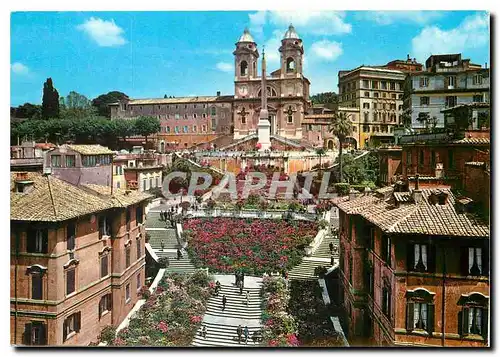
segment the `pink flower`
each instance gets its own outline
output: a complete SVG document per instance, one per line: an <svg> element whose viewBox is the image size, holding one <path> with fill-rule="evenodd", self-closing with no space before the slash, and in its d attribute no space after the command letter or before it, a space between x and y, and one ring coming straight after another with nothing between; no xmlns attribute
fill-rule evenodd
<svg viewBox="0 0 500 357"><path fill-rule="evenodd" d="M164 333L166 333L168 331L168 327L165 321L161 321L158 325L157 328Z"/></svg>
<svg viewBox="0 0 500 357"><path fill-rule="evenodd" d="M274 347L278 346L278 341L276 340L272 340L269 342L269 346Z"/></svg>
<svg viewBox="0 0 500 357"><path fill-rule="evenodd" d="M202 317L200 316L191 316L190 320L192 324L193 323L198 323L202 321Z"/></svg>

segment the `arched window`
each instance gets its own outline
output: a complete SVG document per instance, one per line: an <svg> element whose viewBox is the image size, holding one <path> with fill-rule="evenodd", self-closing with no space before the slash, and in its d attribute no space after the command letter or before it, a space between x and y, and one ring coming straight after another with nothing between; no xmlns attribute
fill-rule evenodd
<svg viewBox="0 0 500 357"><path fill-rule="evenodd" d="M333 146L334 146L333 140L329 140L327 146L329 150L333 150Z"/></svg>
<svg viewBox="0 0 500 357"><path fill-rule="evenodd" d="M423 288L419 288L414 290L407 290L406 295L407 302L406 303L406 329L410 332L417 330L426 331L430 334L434 331L434 299L435 293L429 291Z"/></svg>
<svg viewBox="0 0 500 357"><path fill-rule="evenodd" d="M160 144L160 150L163 154L165 151L165 143L162 141Z"/></svg>
<svg viewBox="0 0 500 357"><path fill-rule="evenodd" d="M289 72L294 72L295 70L295 63L294 59L290 57L286 61L286 71Z"/></svg>
<svg viewBox="0 0 500 357"><path fill-rule="evenodd" d="M246 76L248 73L248 63L246 61L242 61L240 64L240 75L242 76Z"/></svg>
<svg viewBox="0 0 500 357"><path fill-rule="evenodd" d="M276 97L277 95L277 93L275 89L269 86L267 88L267 96L270 97ZM258 97L261 97L262 91L263 90L259 90L258 95Z"/></svg>
<svg viewBox="0 0 500 357"><path fill-rule="evenodd" d="M287 123L289 123L289 124L293 123L293 111L291 106L289 106L287 112Z"/></svg>

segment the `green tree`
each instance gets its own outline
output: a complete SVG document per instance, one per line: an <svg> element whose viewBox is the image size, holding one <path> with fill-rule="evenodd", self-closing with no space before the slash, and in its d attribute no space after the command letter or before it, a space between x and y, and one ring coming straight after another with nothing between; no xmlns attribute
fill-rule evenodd
<svg viewBox="0 0 500 357"><path fill-rule="evenodd" d="M92 100L92 105L97 109L98 115L103 116L109 118L111 117L111 112L109 106L109 104L118 102L124 99L128 99L128 96L124 93L117 91L113 91L103 94Z"/></svg>
<svg viewBox="0 0 500 357"><path fill-rule="evenodd" d="M146 147L147 145L147 137L152 134L159 132L161 127L160 126L160 122L157 118L145 116L140 116L142 117L137 118L135 122L135 130L136 134L141 135L145 137Z"/></svg>
<svg viewBox="0 0 500 357"><path fill-rule="evenodd" d="M326 152L325 152L324 148L317 148L315 151L316 153L319 157L319 163L320 173L322 169L322 157L325 156Z"/></svg>
<svg viewBox="0 0 500 357"><path fill-rule="evenodd" d="M39 105L37 105L29 103L26 103L16 108L12 108L13 110L13 116L16 118L37 119L40 119L42 116L42 107Z"/></svg>
<svg viewBox="0 0 500 357"><path fill-rule="evenodd" d="M343 171L342 167L343 161L342 154L343 144L345 140L352 132L352 127L350 119L350 114L343 112L336 112L334 121L329 130L338 138L339 142L339 155L340 177L340 182L343 182Z"/></svg>
<svg viewBox="0 0 500 357"><path fill-rule="evenodd" d="M96 108L92 106L92 102L86 97L72 90L66 97L60 97L60 118L85 118L94 117L98 114Z"/></svg>
<svg viewBox="0 0 500 357"><path fill-rule="evenodd" d="M331 109L335 107L338 103L338 97L336 93L332 92L325 92L323 93L318 93L314 95L310 96L310 99L313 104L324 104L325 106L326 107Z"/></svg>
<svg viewBox="0 0 500 357"><path fill-rule="evenodd" d="M42 102L42 116L44 119L51 118L59 118L59 95L57 91L53 86L52 78L47 78L47 80L44 84Z"/></svg>

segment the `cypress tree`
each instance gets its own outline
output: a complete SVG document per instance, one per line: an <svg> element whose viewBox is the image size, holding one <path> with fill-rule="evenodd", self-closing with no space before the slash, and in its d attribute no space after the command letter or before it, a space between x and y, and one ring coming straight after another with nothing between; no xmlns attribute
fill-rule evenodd
<svg viewBox="0 0 500 357"><path fill-rule="evenodd" d="M52 78L47 78L47 80L44 84L43 92L42 105L42 116L44 119L51 118L55 118L59 117L59 95L57 91L53 86Z"/></svg>

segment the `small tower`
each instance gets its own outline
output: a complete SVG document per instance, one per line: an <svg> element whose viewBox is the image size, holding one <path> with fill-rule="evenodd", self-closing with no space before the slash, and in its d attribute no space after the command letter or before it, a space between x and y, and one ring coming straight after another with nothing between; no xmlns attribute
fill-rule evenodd
<svg viewBox="0 0 500 357"><path fill-rule="evenodd" d="M259 151L264 151L269 150L271 145L270 138L270 128L269 115L267 107L267 90L263 89L267 88L266 83L266 67L265 54L263 50L262 69L261 88L263 88L261 96L261 107L258 125L257 127L258 141L260 145Z"/></svg>
<svg viewBox="0 0 500 357"><path fill-rule="evenodd" d="M296 31L292 24L290 24L288 29L285 34L281 42L282 44L279 50L281 57L281 73L283 77L296 77L302 74L303 56L304 51L302 41Z"/></svg>
<svg viewBox="0 0 500 357"><path fill-rule="evenodd" d="M256 44L252 36L246 27L243 33L236 44L236 50L232 53L235 57L235 80L247 80L253 78L257 78L257 63L259 55Z"/></svg>

